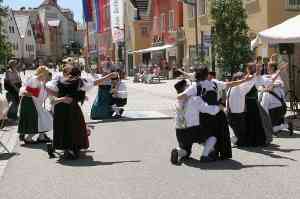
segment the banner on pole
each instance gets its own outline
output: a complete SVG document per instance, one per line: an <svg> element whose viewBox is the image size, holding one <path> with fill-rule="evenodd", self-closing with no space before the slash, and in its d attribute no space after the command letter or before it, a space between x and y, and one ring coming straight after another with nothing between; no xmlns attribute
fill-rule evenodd
<svg viewBox="0 0 300 199"><path fill-rule="evenodd" d="M111 24L112 38L114 43L121 42L125 41L124 40L124 0L110 0L110 8L111 20Z"/></svg>
<svg viewBox="0 0 300 199"><path fill-rule="evenodd" d="M105 27L104 20L104 0L94 0L95 9L96 17L95 22L96 28L96 32L100 33L104 31L104 25Z"/></svg>
<svg viewBox="0 0 300 199"><path fill-rule="evenodd" d="M93 21L93 3L92 1L94 0L82 0L83 10L84 20L87 22Z"/></svg>

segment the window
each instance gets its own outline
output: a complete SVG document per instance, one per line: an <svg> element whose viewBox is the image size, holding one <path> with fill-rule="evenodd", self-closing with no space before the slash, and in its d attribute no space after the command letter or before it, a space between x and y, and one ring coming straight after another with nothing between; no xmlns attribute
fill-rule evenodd
<svg viewBox="0 0 300 199"><path fill-rule="evenodd" d="M173 10L169 12L169 24L168 22L169 27L169 31L173 31L174 30L175 16L173 15L175 15Z"/></svg>
<svg viewBox="0 0 300 199"><path fill-rule="evenodd" d="M31 30L28 30L27 35L29 36L33 35L32 34Z"/></svg>
<svg viewBox="0 0 300 199"><path fill-rule="evenodd" d="M164 32L165 30L165 24L166 26L165 19L165 15L163 12L160 17L160 32Z"/></svg>
<svg viewBox="0 0 300 199"><path fill-rule="evenodd" d="M12 25L12 33L15 33L14 27Z"/></svg>
<svg viewBox="0 0 300 199"><path fill-rule="evenodd" d="M195 11L194 6L190 5L186 6L188 7L188 17L189 19L194 18L195 14Z"/></svg>
<svg viewBox="0 0 300 199"><path fill-rule="evenodd" d="M198 6L198 13L201 17L201 15L206 15L207 14L206 11L207 11L207 7L206 0L200 0Z"/></svg>
<svg viewBox="0 0 300 199"><path fill-rule="evenodd" d="M105 8L105 20L106 28L110 28L110 8L111 7L107 6Z"/></svg>
<svg viewBox="0 0 300 199"><path fill-rule="evenodd" d="M289 9L296 10L300 10L300 0L286 0L286 8Z"/></svg>

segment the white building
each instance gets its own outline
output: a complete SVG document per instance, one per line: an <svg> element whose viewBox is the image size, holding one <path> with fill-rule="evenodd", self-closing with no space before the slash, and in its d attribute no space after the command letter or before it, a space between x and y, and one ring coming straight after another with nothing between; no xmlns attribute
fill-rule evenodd
<svg viewBox="0 0 300 199"><path fill-rule="evenodd" d="M19 30L16 22L15 17L12 10L8 10L7 16L3 18L4 36L5 34L6 39L11 45L12 49L12 53L15 58L20 59L22 58L22 54L21 41Z"/></svg>
<svg viewBox="0 0 300 199"><path fill-rule="evenodd" d="M15 20L18 27L19 32L20 36L20 47L19 47L21 50L21 59L23 59L25 63L32 63L36 58L36 43L32 27L30 21L30 17L25 15L17 15L19 16L15 16Z"/></svg>

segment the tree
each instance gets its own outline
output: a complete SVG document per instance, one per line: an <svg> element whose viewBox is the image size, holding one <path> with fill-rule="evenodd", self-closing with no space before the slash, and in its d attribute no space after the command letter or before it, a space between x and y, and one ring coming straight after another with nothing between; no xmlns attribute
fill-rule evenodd
<svg viewBox="0 0 300 199"><path fill-rule="evenodd" d="M6 41L5 34L4 34L6 30L5 29L3 22L3 17L6 17L7 13L7 8L3 7L2 2L3 4L3 0L0 0L0 61L1 63L5 63L6 60L9 59L12 54L11 51L11 45Z"/></svg>
<svg viewBox="0 0 300 199"><path fill-rule="evenodd" d="M240 69L240 64L245 64L251 60L252 54L250 47L250 40L248 34L249 28L246 21L247 20L247 16L245 8L243 6L243 0L212 0L211 11L213 22L215 29L215 33L213 36L213 43L216 54L216 61L217 66L225 72L228 72L232 74Z"/></svg>
<svg viewBox="0 0 300 199"><path fill-rule="evenodd" d="M72 55L73 52L73 55L80 55L81 53L80 51L82 47L81 44L75 41L70 41L69 43L64 46L66 53L67 57L68 56Z"/></svg>

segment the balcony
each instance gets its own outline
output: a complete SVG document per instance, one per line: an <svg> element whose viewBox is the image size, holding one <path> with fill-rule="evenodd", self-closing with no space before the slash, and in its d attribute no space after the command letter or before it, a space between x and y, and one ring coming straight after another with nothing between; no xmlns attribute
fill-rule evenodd
<svg viewBox="0 0 300 199"><path fill-rule="evenodd" d="M294 11L292 10L299 11L300 9L300 0L286 0L286 8L287 10L291 10Z"/></svg>

